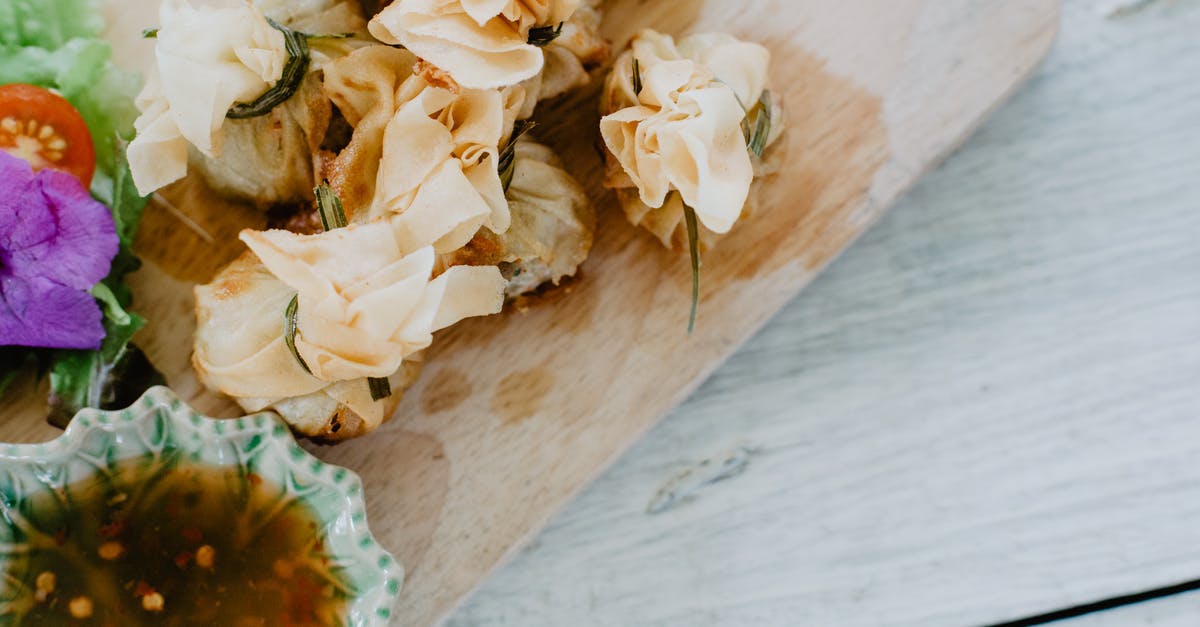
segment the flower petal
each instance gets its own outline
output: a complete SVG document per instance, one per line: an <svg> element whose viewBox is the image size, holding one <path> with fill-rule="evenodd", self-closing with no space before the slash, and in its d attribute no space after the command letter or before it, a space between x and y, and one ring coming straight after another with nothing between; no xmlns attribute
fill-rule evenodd
<svg viewBox="0 0 1200 627"><path fill-rule="evenodd" d="M0 155L0 179L6 182L8 192L0 203L0 262L3 274L29 279L44 278L60 284L82 290L88 289L107 275L119 244L112 216L108 208L92 198L75 176L52 170L42 170L34 176L25 163L24 169L10 160L23 161L7 155Z"/></svg>
<svg viewBox="0 0 1200 627"><path fill-rule="evenodd" d="M52 216L57 228L52 238L47 241L39 256L40 266L39 275L63 285L83 290L88 289L109 274L112 260L118 252L119 242L111 212L101 203L92 198L80 182L71 175L51 170L42 170L37 175L37 182L49 212Z"/></svg>
<svg viewBox="0 0 1200 627"><path fill-rule="evenodd" d="M0 151L0 180L6 191L0 198L0 272L7 274L19 273L24 269L36 264L36 259L31 260L24 251L49 239L55 228L52 217L48 211L42 209L45 203L36 185L33 170L29 163L19 158Z"/></svg>
<svg viewBox="0 0 1200 627"><path fill-rule="evenodd" d="M105 334L102 324L100 306L89 293L42 278L25 279L10 276L0 278L0 345L5 345L73 349L98 349Z"/></svg>

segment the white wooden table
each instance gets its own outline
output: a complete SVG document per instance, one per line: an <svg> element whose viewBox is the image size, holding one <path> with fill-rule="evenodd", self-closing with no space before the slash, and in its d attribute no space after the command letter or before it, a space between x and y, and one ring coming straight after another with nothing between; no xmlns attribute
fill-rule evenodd
<svg viewBox="0 0 1200 627"><path fill-rule="evenodd" d="M1044 68L1016 98L680 408L555 520L536 542L495 575L450 622L455 626L713 625L955 626L993 623L1200 577L1200 1L1163 0L1116 18L1105 15L1112 2L1066 0L1061 38ZM1067 626L1200 625L1200 595L1182 596L1076 619Z"/></svg>

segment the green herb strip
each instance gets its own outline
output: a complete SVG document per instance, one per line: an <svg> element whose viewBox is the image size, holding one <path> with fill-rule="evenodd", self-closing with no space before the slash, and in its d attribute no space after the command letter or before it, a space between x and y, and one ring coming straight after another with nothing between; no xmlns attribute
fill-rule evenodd
<svg viewBox="0 0 1200 627"><path fill-rule="evenodd" d="M304 35L308 40L319 39L317 40L330 39L347 39L355 37L355 33L351 32L345 32L343 33L333 33L311 34L306 34Z"/></svg>
<svg viewBox="0 0 1200 627"><path fill-rule="evenodd" d="M697 219L694 209L684 203L684 214L688 238L692 272L692 301L688 327L689 336L693 333L698 313L700 293L700 268L699 239Z"/></svg>
<svg viewBox="0 0 1200 627"><path fill-rule="evenodd" d="M347 226L348 222L340 199L333 191L327 181L314 189L318 211L324 230L328 231ZM289 302L284 315L284 341L294 359L302 366L306 373L312 375L313 373L296 348L295 341L297 332L298 294ZM387 378L368 378L367 382L373 400L377 401L393 395Z"/></svg>
<svg viewBox="0 0 1200 627"><path fill-rule="evenodd" d="M517 122L507 144L500 154L497 167L504 191L507 192L515 175L515 147L519 139L538 124L530 120L522 120Z"/></svg>
<svg viewBox="0 0 1200 627"><path fill-rule="evenodd" d="M390 397L392 392L388 378L369 378L368 383L372 399L378 401Z"/></svg>
<svg viewBox="0 0 1200 627"><path fill-rule="evenodd" d="M284 318L284 338L285 344L293 357L306 373L313 375L311 370L296 348L295 340L297 329L298 295L294 295L285 309Z"/></svg>
<svg viewBox="0 0 1200 627"><path fill-rule="evenodd" d="M759 100L752 109L748 110L742 122L742 127L748 149L758 157L761 158L767 146L771 131L772 118L771 111L771 95L768 90L764 90Z"/></svg>
<svg viewBox="0 0 1200 627"><path fill-rule="evenodd" d="M283 34L288 57L279 80L265 92L250 103L239 103L230 108L225 117L231 119L246 119L265 115L287 100L297 92L307 73L311 60L308 43L308 35L287 28L268 18L268 23Z"/></svg>
<svg viewBox="0 0 1200 627"><path fill-rule="evenodd" d="M322 185L317 186L314 190L320 217L324 231L328 231L347 226L348 223L341 200L333 191L326 180Z"/></svg>
<svg viewBox="0 0 1200 627"><path fill-rule="evenodd" d="M564 23L560 22L557 27L551 26L536 27L530 30L527 42L531 45L539 47L545 47L561 35Z"/></svg>
<svg viewBox="0 0 1200 627"><path fill-rule="evenodd" d="M147 28L142 31L142 38L157 38L158 33L160 29L154 28Z"/></svg>
<svg viewBox="0 0 1200 627"><path fill-rule="evenodd" d="M639 96L643 89L643 85L639 60L635 57L633 60L632 79L632 84L635 95Z"/></svg>

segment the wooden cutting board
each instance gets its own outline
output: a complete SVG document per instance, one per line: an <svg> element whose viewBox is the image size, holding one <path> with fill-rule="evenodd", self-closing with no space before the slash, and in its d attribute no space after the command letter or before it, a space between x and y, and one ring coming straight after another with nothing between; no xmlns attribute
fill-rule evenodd
<svg viewBox="0 0 1200 627"><path fill-rule="evenodd" d="M773 53L772 83L786 98L788 127L782 171L764 187L760 210L704 257L702 310L694 336L686 335L691 277L686 254L667 252L651 236L627 226L611 195L600 187L602 166L596 151L595 89L545 108L538 134L562 153L569 168L587 186L601 213L596 247L579 280L521 311L466 322L438 336L420 382L408 392L395 419L367 438L331 447L309 446L319 457L357 470L365 482L371 527L408 569L397 624L426 626L442 619L504 559L547 522L558 509L691 391L917 180L955 147L1030 74L1046 53L1058 28L1058 0L744 0L615 0L608 3L606 30L617 49L644 25L670 32L722 30L769 45ZM211 415L235 415L232 403L198 387L188 364L193 326L191 287L241 251L235 232L263 222L252 210L228 206L187 181L165 194L175 206L149 208L137 245L148 265L133 278L139 310L152 322L138 340L180 395ZM26 380L17 409L6 408L0 435L5 440L44 440L57 433L40 422L41 396Z"/></svg>

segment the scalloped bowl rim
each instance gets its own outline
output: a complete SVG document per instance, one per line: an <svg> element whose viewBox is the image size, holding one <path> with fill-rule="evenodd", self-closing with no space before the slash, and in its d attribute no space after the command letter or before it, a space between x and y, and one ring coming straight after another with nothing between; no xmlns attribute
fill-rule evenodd
<svg viewBox="0 0 1200 627"><path fill-rule="evenodd" d="M98 431L114 436L123 429L140 428L152 423L156 416L164 416L176 428L193 436L168 442L164 435L160 451L170 448L202 458L202 463L219 466L244 465L244 461L224 458L217 443L230 443L236 438L247 434L262 435L261 446L266 452L273 444L292 471L302 474L309 483L334 492L349 506L337 511L323 511L315 506L310 507L326 531L331 558L358 557L362 564L373 564L379 573L377 583L347 599L347 621L356 627L372 627L389 624L403 582L404 570L399 561L378 543L367 523L361 478L354 471L319 459L300 447L281 418L271 412L262 412L235 419L215 419L196 412L168 388L158 385L148 390L130 407L120 410L83 409L74 417L62 435L43 443L0 443L0 469L12 472L24 467L42 469L56 465L64 467L69 460L80 455L91 434ZM129 439L117 439L114 443L125 450L113 460L122 460L157 451L149 447L133 448ZM0 573L6 570L7 558L0 554ZM9 506L0 498L0 514ZM308 496L300 495L297 499L304 503Z"/></svg>

